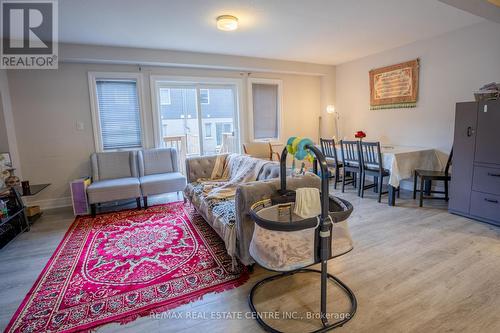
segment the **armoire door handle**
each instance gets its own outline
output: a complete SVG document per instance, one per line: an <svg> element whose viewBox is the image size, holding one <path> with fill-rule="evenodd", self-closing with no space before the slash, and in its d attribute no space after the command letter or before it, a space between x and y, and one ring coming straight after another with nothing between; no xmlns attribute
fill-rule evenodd
<svg viewBox="0 0 500 333"><path fill-rule="evenodd" d="M488 172L488 176L496 177L500 177L500 174L497 174Z"/></svg>
<svg viewBox="0 0 500 333"><path fill-rule="evenodd" d="M485 198L484 200L491 203L498 203L498 200L494 199Z"/></svg>
<svg viewBox="0 0 500 333"><path fill-rule="evenodd" d="M469 126L467 129L467 136L470 137L474 134L474 129L473 131L472 127Z"/></svg>

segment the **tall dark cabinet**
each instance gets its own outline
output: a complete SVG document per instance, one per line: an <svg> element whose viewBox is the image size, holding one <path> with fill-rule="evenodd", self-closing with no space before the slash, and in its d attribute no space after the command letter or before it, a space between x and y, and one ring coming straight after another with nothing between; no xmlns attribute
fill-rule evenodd
<svg viewBox="0 0 500 333"><path fill-rule="evenodd" d="M491 101L457 103L456 108L454 139L454 148L449 207L450 212L493 224L500 225L500 101Z"/></svg>

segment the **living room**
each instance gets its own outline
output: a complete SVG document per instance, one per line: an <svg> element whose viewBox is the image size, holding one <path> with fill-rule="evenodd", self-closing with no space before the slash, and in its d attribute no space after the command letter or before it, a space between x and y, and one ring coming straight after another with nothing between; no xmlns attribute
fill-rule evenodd
<svg viewBox="0 0 500 333"><path fill-rule="evenodd" d="M0 73L0 172L1 176L0 325L6 332L148 331L157 332L231 331L272 332L346 331L407 332L433 331L496 332L500 327L495 311L500 299L498 256L500 252L500 153L493 137L500 118L500 3L496 0L270 1L43 1L39 3L2 0L2 59Z"/></svg>

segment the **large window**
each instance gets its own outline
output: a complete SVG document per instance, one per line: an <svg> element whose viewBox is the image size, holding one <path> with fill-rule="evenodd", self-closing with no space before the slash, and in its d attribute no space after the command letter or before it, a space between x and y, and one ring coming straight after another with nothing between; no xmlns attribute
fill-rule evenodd
<svg viewBox="0 0 500 333"><path fill-rule="evenodd" d="M280 139L281 129L281 81L277 80L261 79L253 79L249 79L249 93L250 97L249 102L249 107L251 115L251 129L252 139L258 141L272 141Z"/></svg>
<svg viewBox="0 0 500 333"><path fill-rule="evenodd" d="M94 129L94 133L97 151L103 151L127 149L134 149L143 147L143 135L141 113L141 108L138 78L134 75L125 75L122 77L117 77L113 75L109 77L101 76L92 72L89 76L90 80L92 101L92 109Z"/></svg>
<svg viewBox="0 0 500 333"><path fill-rule="evenodd" d="M223 152L239 152L238 121L238 90L241 80L225 79L202 78L193 82L188 78L152 76L151 81L154 88L152 97L155 101L154 106L155 110L154 115L156 142L156 146L174 147L178 149L181 161L185 156L215 154ZM166 105L162 102L166 97L167 91L170 96L170 104Z"/></svg>

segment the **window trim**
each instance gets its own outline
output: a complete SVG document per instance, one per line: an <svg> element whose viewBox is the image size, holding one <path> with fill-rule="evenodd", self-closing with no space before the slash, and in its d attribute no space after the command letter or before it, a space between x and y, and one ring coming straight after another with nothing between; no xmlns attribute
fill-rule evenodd
<svg viewBox="0 0 500 333"><path fill-rule="evenodd" d="M249 121L248 128L249 138L251 142L261 142L278 143L282 142L283 128L283 114L282 110L283 100L283 81L279 79L275 79L259 78L249 77L247 82L248 110L248 117ZM278 89L278 99L277 103L278 111L278 133L277 137L259 139L255 139L254 129L253 108L253 84L264 84L277 85Z"/></svg>
<svg viewBox="0 0 500 333"><path fill-rule="evenodd" d="M142 74L138 73L116 72L88 72L88 77L91 113L95 151L98 152L137 150L148 146L147 137L145 131L145 125L146 123L144 106L145 104L144 99ZM113 149L104 150L103 145L97 95L97 87L96 80L136 80L137 96L139 105L142 146L141 148Z"/></svg>

